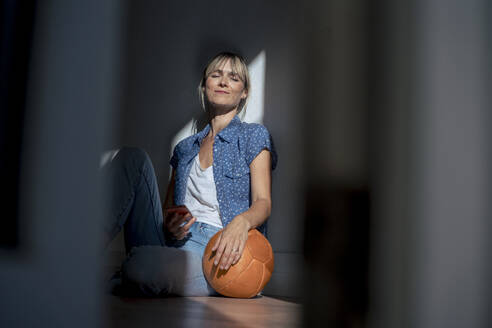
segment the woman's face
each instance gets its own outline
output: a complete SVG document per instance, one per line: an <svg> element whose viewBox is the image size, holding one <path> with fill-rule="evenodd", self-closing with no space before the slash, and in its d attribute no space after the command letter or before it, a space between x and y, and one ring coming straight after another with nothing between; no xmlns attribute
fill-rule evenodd
<svg viewBox="0 0 492 328"><path fill-rule="evenodd" d="M224 64L220 66L207 77L204 92L209 103L214 107L218 107L226 109L232 109L237 108L241 100L247 97L247 93L243 82L238 75L233 73L230 60L227 60Z"/></svg>

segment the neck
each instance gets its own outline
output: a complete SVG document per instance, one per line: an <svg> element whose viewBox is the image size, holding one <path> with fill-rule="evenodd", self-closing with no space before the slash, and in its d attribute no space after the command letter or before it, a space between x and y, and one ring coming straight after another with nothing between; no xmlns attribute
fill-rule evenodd
<svg viewBox="0 0 492 328"><path fill-rule="evenodd" d="M228 125L235 116L237 114L237 110L235 109L228 112L214 115L210 118L210 135L211 137L215 137L220 131Z"/></svg>

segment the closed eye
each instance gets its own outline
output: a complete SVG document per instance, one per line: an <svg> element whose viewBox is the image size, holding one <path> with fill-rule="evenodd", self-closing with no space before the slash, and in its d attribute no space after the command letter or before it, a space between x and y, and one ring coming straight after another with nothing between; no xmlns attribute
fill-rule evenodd
<svg viewBox="0 0 492 328"><path fill-rule="evenodd" d="M238 75L234 73L230 73L229 76L229 78L236 82L240 80L240 79Z"/></svg>

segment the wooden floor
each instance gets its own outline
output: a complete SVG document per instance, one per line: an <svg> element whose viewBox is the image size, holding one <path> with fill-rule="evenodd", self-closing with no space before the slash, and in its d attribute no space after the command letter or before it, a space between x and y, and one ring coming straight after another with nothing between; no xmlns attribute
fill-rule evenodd
<svg viewBox="0 0 492 328"><path fill-rule="evenodd" d="M245 327L301 327L301 304L265 296L252 299L239 299L220 297L173 297L156 299L152 298L123 298L107 294L107 300L109 304L109 321L107 327L121 328L170 327Z"/></svg>
<svg viewBox="0 0 492 328"><path fill-rule="evenodd" d="M266 296L262 296L251 299L238 299L222 297L178 297L156 298L128 298L116 296L109 293L105 295L109 314L106 327L123 328L172 327L232 327L253 327L257 328L266 327L300 327L302 318L301 305L299 301L294 302ZM124 257L122 236L112 243L108 249L104 281L108 281L111 276L119 267Z"/></svg>

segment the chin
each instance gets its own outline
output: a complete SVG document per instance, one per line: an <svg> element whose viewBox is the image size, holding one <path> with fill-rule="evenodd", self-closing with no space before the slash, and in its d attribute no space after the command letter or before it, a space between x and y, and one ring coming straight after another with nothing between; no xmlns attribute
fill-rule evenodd
<svg viewBox="0 0 492 328"><path fill-rule="evenodd" d="M212 107L229 108L234 108L238 105L226 101L222 101L218 100L220 101L211 101L210 104Z"/></svg>
<svg viewBox="0 0 492 328"><path fill-rule="evenodd" d="M228 104L210 104L211 109L210 107L212 113L217 114L225 114L233 110L238 106L236 106Z"/></svg>

